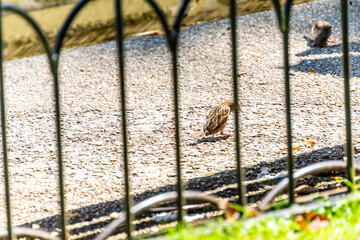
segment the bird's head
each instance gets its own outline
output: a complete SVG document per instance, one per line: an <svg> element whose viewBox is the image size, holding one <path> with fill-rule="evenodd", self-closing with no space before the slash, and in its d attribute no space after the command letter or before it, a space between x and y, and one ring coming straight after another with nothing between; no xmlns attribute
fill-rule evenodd
<svg viewBox="0 0 360 240"><path fill-rule="evenodd" d="M235 109L235 103L233 99L229 99L224 102L230 107L231 111L234 111ZM238 111L240 111L240 106L238 103Z"/></svg>

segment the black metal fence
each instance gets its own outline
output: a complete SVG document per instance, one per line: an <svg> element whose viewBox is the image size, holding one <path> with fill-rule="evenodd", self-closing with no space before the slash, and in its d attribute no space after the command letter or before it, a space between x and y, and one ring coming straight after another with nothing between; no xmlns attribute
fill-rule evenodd
<svg viewBox="0 0 360 240"><path fill-rule="evenodd" d="M121 225L126 225L126 232L129 239L133 239L133 220L135 215L142 213L151 207L164 202L176 201L178 212L177 216L178 224L182 225L184 216L183 209L186 200L195 200L207 202L221 209L225 207L222 202L217 200L213 197L198 192L184 191L183 187L180 161L181 155L179 121L178 44L182 21L190 0L184 0L181 4L173 26L167 22L165 15L157 3L153 0L145 0L156 13L163 28L172 60L173 100L175 117L176 163L177 178L176 191L158 195L133 206L130 190L127 131L126 101L124 51L124 41L123 30L124 26L121 0L114 0L116 20L118 53L120 78L121 113L123 140L123 160L125 172L125 208L126 214L111 222L102 233L97 236L98 240L107 238ZM275 196L287 187L289 188L289 205L294 204L295 198L294 187L297 179L304 176L317 174L332 171L339 171L346 172L349 181L354 184L355 170L359 170L354 163L351 128L350 89L350 71L348 33L348 0L340 0L342 15L342 33L343 69L346 122L346 162L334 161L321 162L304 168L294 173L294 161L292 145L290 80L289 50L289 25L291 13L292 0L288 0L283 8L278 0L273 0L280 30L283 37L285 96L286 112L288 177L278 184L278 186L265 196L259 207L261 209L266 209ZM49 63L54 85L54 99L56 119L57 153L58 161L58 174L60 206L61 239L68 239L65 193L63 170L61 122L61 113L59 93L58 69L60 54L64 38L69 27L77 15L90 0L81 0L75 7L66 20L59 33L55 46L51 47L40 27L28 13L15 5L3 2L1 4L1 9L18 14L32 26L44 47ZM1 56L0 79L1 121L5 193L7 212L7 230L0 231L0 238L12 239L22 237L46 239L58 239L43 231L21 228L13 228L12 222L9 175L8 166L6 123L7 125L3 71ZM237 52L236 0L229 0L231 28L231 38L233 89L233 97L235 104L235 121L236 161L237 165L236 172L237 178L238 204L246 205L244 178L240 156L240 128L238 107L239 101L238 85ZM0 40L2 32L0 27ZM0 48L2 54L2 43Z"/></svg>

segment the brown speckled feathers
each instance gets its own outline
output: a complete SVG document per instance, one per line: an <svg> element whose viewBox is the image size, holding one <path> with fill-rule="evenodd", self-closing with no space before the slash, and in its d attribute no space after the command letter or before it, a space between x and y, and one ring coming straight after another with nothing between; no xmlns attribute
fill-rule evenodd
<svg viewBox="0 0 360 240"><path fill-rule="evenodd" d="M212 135L222 130L225 126L231 111L230 107L226 104L222 103L216 107L211 110L207 117L205 122L203 132L204 130L205 135Z"/></svg>
<svg viewBox="0 0 360 240"><path fill-rule="evenodd" d="M234 103L232 99L230 99L226 101L221 103L210 111L211 112L207 115L206 120L203 127L203 130L198 132L193 135L195 139L200 137L204 135L206 136L211 135L213 135L219 132L223 135L223 130L225 127L229 116L234 109Z"/></svg>

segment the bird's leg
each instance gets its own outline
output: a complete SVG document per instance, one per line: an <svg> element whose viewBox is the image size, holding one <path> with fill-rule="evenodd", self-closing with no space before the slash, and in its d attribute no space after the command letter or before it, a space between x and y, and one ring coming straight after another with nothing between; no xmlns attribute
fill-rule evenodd
<svg viewBox="0 0 360 240"><path fill-rule="evenodd" d="M232 134L227 134L222 131L220 133L221 136L226 137L232 137L236 135Z"/></svg>

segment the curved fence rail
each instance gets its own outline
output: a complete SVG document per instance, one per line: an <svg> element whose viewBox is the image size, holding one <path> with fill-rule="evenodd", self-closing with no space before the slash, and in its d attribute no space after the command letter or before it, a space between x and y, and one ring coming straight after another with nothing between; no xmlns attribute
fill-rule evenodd
<svg viewBox="0 0 360 240"><path fill-rule="evenodd" d="M123 160L125 171L125 206L126 214L115 220L106 227L104 232L98 235L95 239L104 239L111 235L120 225L126 225L126 231L128 239L132 239L133 228L132 223L135 216L153 206L171 201L177 201L177 219L179 224L183 226L184 210L185 201L194 200L209 203L222 210L226 209L226 203L201 193L188 191L184 191L180 160L181 160L179 111L178 52L178 45L181 29L181 24L189 4L190 0L184 0L181 4L176 18L172 26L167 21L165 15L157 3L153 0L145 0L156 13L163 28L172 60L173 100L175 120L175 138L176 148L175 155L177 177L176 192L165 193L146 200L132 207L132 199L130 193L131 183L129 175L126 104L124 46L122 4L122 0L114 0L114 6L116 17L118 55L120 79L119 78L123 142ZM261 209L266 209L275 196L285 188L289 188L289 205L293 204L295 200L294 188L296 180L305 175L336 171L346 171L349 181L354 183L355 170L360 171L359 166L355 166L354 161L351 131L350 98L350 71L348 33L348 0L341 0L342 14L343 58L344 89L345 93L346 125L346 153L347 159L346 163L330 161L304 168L294 173L294 159L292 149L291 109L289 47L290 20L292 0L288 0L283 8L278 0L272 0L278 21L280 31L283 37L285 97L286 111L288 178L280 182L278 186L265 197L260 206ZM85 7L89 0L81 0L75 7L69 15L59 33L55 46L52 48L39 26L29 14L15 5L8 3L1 3L1 10L10 11L19 15L31 25L37 34L45 50L53 80L56 128L59 194L61 233L60 239L68 239L65 193L63 170L61 130L61 116L58 75L58 67L62 45L68 29L79 12ZM4 179L7 214L7 230L0 230L0 238L13 239L23 237L46 239L57 239L48 233L38 230L19 228L13 228L11 214L11 189L9 178L7 149L6 125L7 121L6 116L5 94L2 61L1 56L0 79L1 121L4 175ZM244 178L240 157L240 128L238 107L239 103L237 57L237 37L236 10L236 0L231 0L229 4L231 28L231 41L233 88L233 97L235 104L235 133L236 151L238 204L246 205ZM0 39L2 32L0 28Z"/></svg>

